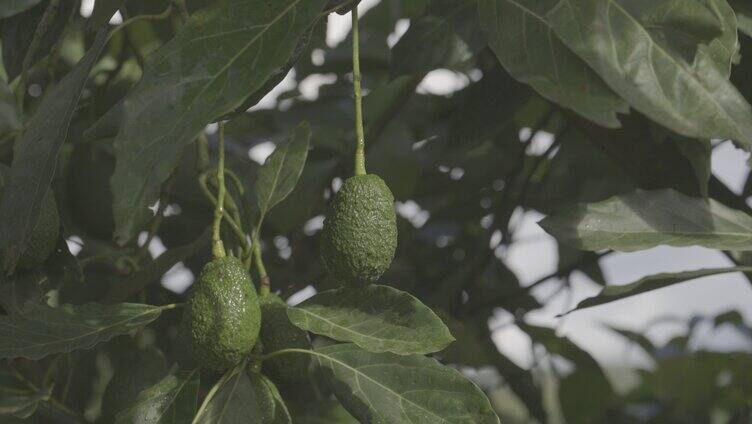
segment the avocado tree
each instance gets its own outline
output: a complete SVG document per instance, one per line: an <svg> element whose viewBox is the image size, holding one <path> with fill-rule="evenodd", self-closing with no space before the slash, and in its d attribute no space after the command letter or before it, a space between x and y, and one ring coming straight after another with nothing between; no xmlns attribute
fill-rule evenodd
<svg viewBox="0 0 752 424"><path fill-rule="evenodd" d="M526 317L550 302L534 291L546 283L568 293L572 274L582 272L600 292L562 311L564 315L706 276L752 272L751 179L738 194L713 175L709 161L714 148L729 141L744 152L752 149L752 7L742 0L383 0L144 0L2 0L0 14L0 423L299 423L478 424L506 422L631 423L715 422L746 423L752 418L752 353L696 349L691 342L699 323L732 329L752 344L752 328L738 310L681 323L687 330L664 345L635 330L611 328L648 357L653 366L635 370L635 383L621 388L592 355L553 328L535 325ZM700 246L722 252L730 266L651 275L626 285L608 285L600 265L603 257L661 246ZM520 283L503 253L518 242L516 218L527 210L546 216L539 225L558 241L559 269L530 284ZM525 368L498 350L489 321L502 310L530 341L535 362ZM462 84L445 92L427 87L437 71Z"/></svg>

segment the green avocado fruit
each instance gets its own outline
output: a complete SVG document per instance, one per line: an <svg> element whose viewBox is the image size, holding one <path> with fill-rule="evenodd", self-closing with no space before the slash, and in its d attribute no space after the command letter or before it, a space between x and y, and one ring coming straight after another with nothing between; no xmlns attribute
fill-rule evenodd
<svg viewBox="0 0 752 424"><path fill-rule="evenodd" d="M145 349L129 353L117 369L107 386L102 399L102 413L100 423L113 423L118 413L132 406L141 391L152 386L158 382L167 374L168 370L165 359L161 352L153 346Z"/></svg>
<svg viewBox="0 0 752 424"><path fill-rule="evenodd" d="M24 269L30 269L35 268L43 263L55 249L58 240L60 221L57 208L52 190L48 190L42 200L38 217L32 232L26 249L19 259L18 267ZM0 164L0 200L4 191L4 186L10 175L10 168L5 165Z"/></svg>
<svg viewBox="0 0 752 424"><path fill-rule="evenodd" d="M231 256L215 259L206 264L194 288L181 322L181 335L191 356L201 365L214 370L221 371L236 365L252 350L259 336L261 320L261 313L257 295L249 274L240 260Z"/></svg>
<svg viewBox="0 0 752 424"><path fill-rule="evenodd" d="M327 270L339 283L350 284L374 283L389 267L393 259L397 244L397 229L393 195L384 181L378 175L368 174L351 177L345 181L332 204L322 230L322 259Z"/></svg>
<svg viewBox="0 0 752 424"><path fill-rule="evenodd" d="M311 344L307 333L291 323L287 315L287 305L279 296L271 294L262 298L260 302L262 319L261 324L260 337L265 353L269 353L284 349L294 348L305 349L311 349ZM282 388L286 387L295 386L306 383L308 379L310 360L310 356L302 354L290 354L277 357L264 362L263 371L273 382Z"/></svg>

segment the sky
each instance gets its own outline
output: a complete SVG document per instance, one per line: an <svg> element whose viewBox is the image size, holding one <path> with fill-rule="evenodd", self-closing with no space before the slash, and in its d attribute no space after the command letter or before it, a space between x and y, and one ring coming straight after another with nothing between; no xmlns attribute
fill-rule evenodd
<svg viewBox="0 0 752 424"><path fill-rule="evenodd" d="M649 358L604 327L610 325L640 331L647 330L648 338L660 344L685 331L685 324L670 320L664 320L654 325L649 325L666 317L679 317L685 322L691 317L713 315L733 309L740 310L748 323L752 322L752 288L741 274L728 274L700 279L557 318L557 314L569 309L582 299L596 294L600 288L578 271L573 275L571 293L564 292L553 297L543 309L529 313L525 317L530 323L556 328L559 334L570 338L604 364L649 365ZM698 247L677 248L660 247L633 253L615 253L603 259L601 265L608 284L626 284L645 276L661 272L673 272L732 265L723 255L715 251ZM557 252L554 240L536 224L543 217L534 211L515 215L517 231L515 242L501 256L524 286L556 270ZM513 324L513 317L507 312L499 310L489 324L494 331L494 340L501 351L521 366L528 367L532 362L529 338ZM746 165L747 155L727 142L714 149L712 160L712 172L734 191L740 193L749 171ZM712 330L708 323L700 325L691 345L696 348L709 347L714 349L752 351L751 343L729 329ZM430 73L418 87L418 92L448 95L470 84L470 78L448 70L440 69ZM326 43L332 48L344 40L351 28L349 15L330 14ZM187 269L178 265L162 280L165 286L181 292L190 283L193 276ZM276 108L278 95L295 85L296 77L292 72L284 81L263 99L255 108ZM300 83L300 92L307 98L316 99L320 85L331 81L328 75L310 77ZM252 148L248 156L261 164L275 147L267 141ZM400 20L388 41L392 46L409 27L409 20ZM533 292L539 299L548 298L557 285L549 283L541 286ZM363 0L358 8L361 16L380 0ZM301 301L316 292L310 288L290 299L293 303ZM81 10L83 16L91 13L94 0L83 0ZM155 257L163 252L164 248L158 241L149 248ZM553 140L541 133L538 143L544 148ZM117 24L122 21L117 15L110 23ZM318 222L311 222L311 230L315 232Z"/></svg>

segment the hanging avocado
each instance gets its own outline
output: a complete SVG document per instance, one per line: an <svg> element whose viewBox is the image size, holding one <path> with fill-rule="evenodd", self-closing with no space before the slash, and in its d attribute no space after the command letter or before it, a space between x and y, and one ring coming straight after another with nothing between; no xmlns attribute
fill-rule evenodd
<svg viewBox="0 0 752 424"><path fill-rule="evenodd" d="M353 176L345 181L332 204L322 230L322 259L328 271L342 284L359 284L375 282L389 267L393 259L397 244L396 216L394 206L394 197L386 184L379 176L371 174Z"/></svg>
<svg viewBox="0 0 752 424"><path fill-rule="evenodd" d="M273 293L261 298L261 311L262 317L260 337L265 352L269 353L288 348L310 349L311 345L307 333L291 323L287 315L287 306L281 298ZM307 383L310 363L310 356L301 354L290 354L277 357L264 362L263 371L280 387L288 387Z"/></svg>
<svg viewBox="0 0 752 424"><path fill-rule="evenodd" d="M256 343L260 329L261 314L257 295L249 274L239 259L229 256L212 260L205 266L197 282L182 318L181 327L181 337L186 342L188 351L197 362L208 368L221 371L231 367L238 363L249 353Z"/></svg>

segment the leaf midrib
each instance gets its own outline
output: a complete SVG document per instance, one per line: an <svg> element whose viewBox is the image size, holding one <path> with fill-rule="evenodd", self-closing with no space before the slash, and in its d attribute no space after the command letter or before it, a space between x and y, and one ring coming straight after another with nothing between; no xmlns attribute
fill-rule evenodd
<svg viewBox="0 0 752 424"><path fill-rule="evenodd" d="M309 351L314 355L326 358L331 362L335 362L347 369L351 370L356 376L360 375L386 391L401 399L417 408L438 419L440 423L452 424L443 418L437 415L433 412L410 400L386 386L379 381L362 372L357 368L353 367L346 363L324 353L315 350ZM368 364L371 365L390 365L387 363L382 364ZM361 392L365 395L366 394L361 388Z"/></svg>

